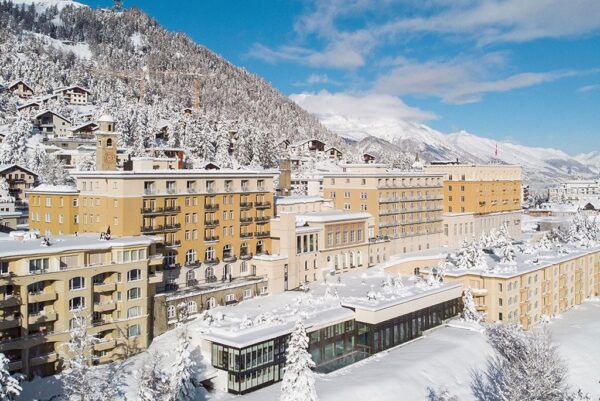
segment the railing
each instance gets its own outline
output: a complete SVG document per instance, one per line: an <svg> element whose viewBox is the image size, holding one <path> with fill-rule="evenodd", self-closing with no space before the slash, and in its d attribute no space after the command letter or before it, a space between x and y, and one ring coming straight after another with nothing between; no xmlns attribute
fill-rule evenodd
<svg viewBox="0 0 600 401"><path fill-rule="evenodd" d="M240 259L243 260L248 260L252 258L253 256L253 254L251 253L241 253L240 255Z"/></svg>
<svg viewBox="0 0 600 401"><path fill-rule="evenodd" d="M256 201L255 206L258 209L269 208L271 207L271 203L269 202L257 202Z"/></svg>
<svg viewBox="0 0 600 401"><path fill-rule="evenodd" d="M219 225L219 221L218 219L206 220L205 218L204 224L205 226L209 227L213 226L212 227Z"/></svg>
<svg viewBox="0 0 600 401"><path fill-rule="evenodd" d="M255 222L265 222L270 220L270 217L268 216L258 216L254 218Z"/></svg>
<svg viewBox="0 0 600 401"><path fill-rule="evenodd" d="M212 265L217 264L220 262L219 258L213 258L209 259L205 259L204 261L204 264Z"/></svg>
<svg viewBox="0 0 600 401"><path fill-rule="evenodd" d="M181 246L181 241L179 240L176 240L172 241L165 241L164 243L165 247L172 248Z"/></svg>
<svg viewBox="0 0 600 401"><path fill-rule="evenodd" d="M166 206L168 207L147 208L141 208L141 213L144 214L153 214L172 213L177 213L181 211L181 207L179 206Z"/></svg>
<svg viewBox="0 0 600 401"><path fill-rule="evenodd" d="M247 232L245 232L240 233L240 238L245 239L251 238L253 237L253 233Z"/></svg>
<svg viewBox="0 0 600 401"><path fill-rule="evenodd" d="M214 211L219 210L219 204L204 204L204 209L208 211Z"/></svg>
<svg viewBox="0 0 600 401"><path fill-rule="evenodd" d="M197 260L193 261L188 261L184 262L184 266L191 268L199 267L201 264L201 262Z"/></svg>
<svg viewBox="0 0 600 401"><path fill-rule="evenodd" d="M257 232L256 235L257 238L262 238L269 237L270 235L270 231L266 231L262 232Z"/></svg>
<svg viewBox="0 0 600 401"><path fill-rule="evenodd" d="M253 205L253 203L251 202L240 202L240 208L243 209L248 209L252 207Z"/></svg>
<svg viewBox="0 0 600 401"><path fill-rule="evenodd" d="M243 224L247 224L252 223L253 219L252 217L240 217L240 223Z"/></svg>
<svg viewBox="0 0 600 401"><path fill-rule="evenodd" d="M217 235L213 236L205 236L204 239L205 242L215 242L219 241L219 236L215 236Z"/></svg>

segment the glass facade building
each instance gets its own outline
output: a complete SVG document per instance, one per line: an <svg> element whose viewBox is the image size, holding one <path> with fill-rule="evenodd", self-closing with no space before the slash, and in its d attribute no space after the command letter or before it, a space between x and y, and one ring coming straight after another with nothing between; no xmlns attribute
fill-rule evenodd
<svg viewBox="0 0 600 401"><path fill-rule="evenodd" d="M309 350L318 372L327 373L351 364L376 353L393 347L421 336L424 331L440 325L445 320L457 315L459 311L459 299L455 299L438 304L376 324L370 324L349 320L308 332L309 340ZM244 394L272 384L282 379L285 362L285 355L289 334L245 347L237 348L212 342L212 365L216 368L227 371L228 379L228 392L235 394Z"/></svg>

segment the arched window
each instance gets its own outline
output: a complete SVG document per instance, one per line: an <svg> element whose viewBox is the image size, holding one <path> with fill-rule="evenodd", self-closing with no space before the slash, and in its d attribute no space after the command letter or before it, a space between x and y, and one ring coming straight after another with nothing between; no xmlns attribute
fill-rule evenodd
<svg viewBox="0 0 600 401"><path fill-rule="evenodd" d="M210 266L206 268L205 273L205 278L208 279L214 276L214 269Z"/></svg>
<svg viewBox="0 0 600 401"><path fill-rule="evenodd" d="M232 248L230 244L225 244L223 248L223 259L232 257Z"/></svg>
<svg viewBox="0 0 600 401"><path fill-rule="evenodd" d="M244 243L241 244L240 249L240 257L243 257L248 255L248 244L244 242Z"/></svg>
<svg viewBox="0 0 600 401"><path fill-rule="evenodd" d="M349 254L350 267L355 267L355 257L354 252L351 251Z"/></svg>
<svg viewBox="0 0 600 401"><path fill-rule="evenodd" d="M215 307L216 305L216 301L214 297L210 297L206 302L206 309L211 309Z"/></svg>
<svg viewBox="0 0 600 401"><path fill-rule="evenodd" d="M112 139L110 138L108 138L106 142L106 146L109 148L111 148L113 146Z"/></svg>
<svg viewBox="0 0 600 401"><path fill-rule="evenodd" d="M85 288L85 278L83 277L74 277L69 280L69 290L79 290Z"/></svg>
<svg viewBox="0 0 600 401"><path fill-rule="evenodd" d="M127 274L127 280L130 281L136 281L141 280L142 277L140 269L131 269L133 270L129 270Z"/></svg>
<svg viewBox="0 0 600 401"><path fill-rule="evenodd" d="M208 261L213 261L215 258L215 249L212 247L208 247L205 251L205 260Z"/></svg>
<svg viewBox="0 0 600 401"><path fill-rule="evenodd" d="M28 292L31 294L36 294L40 293L44 291L44 281L41 281L33 283L29 285L28 286Z"/></svg>
<svg viewBox="0 0 600 401"><path fill-rule="evenodd" d="M83 297L74 297L69 300L69 310L71 311L75 311L83 309L85 309L85 298Z"/></svg>
<svg viewBox="0 0 600 401"><path fill-rule="evenodd" d="M174 266L176 263L176 256L175 252L171 251L169 251L165 257L165 264L168 266Z"/></svg>
<svg viewBox="0 0 600 401"><path fill-rule="evenodd" d="M129 300L133 300L141 298L141 290L139 287L135 287L130 289L127 291L127 299Z"/></svg>
<svg viewBox="0 0 600 401"><path fill-rule="evenodd" d="M141 315L141 307L139 306L136 306L128 308L127 313L127 317L130 318L136 317Z"/></svg>
<svg viewBox="0 0 600 401"><path fill-rule="evenodd" d="M262 240L258 240L256 244L256 254L262 254L263 252L263 246L264 248L263 242Z"/></svg>
<svg viewBox="0 0 600 401"><path fill-rule="evenodd" d="M187 303L187 310L188 314L197 313L197 303L194 301L190 301L188 302Z"/></svg>
<svg viewBox="0 0 600 401"><path fill-rule="evenodd" d="M169 305L167 309L167 317L168 319L172 319L176 318L176 307L173 305Z"/></svg>
<svg viewBox="0 0 600 401"><path fill-rule="evenodd" d="M186 252L186 264L191 264L195 263L197 259L197 255L196 251L197 250L191 249Z"/></svg>
<svg viewBox="0 0 600 401"><path fill-rule="evenodd" d="M356 256L357 267L358 266L362 266L362 256L361 251L357 251Z"/></svg>
<svg viewBox="0 0 600 401"><path fill-rule="evenodd" d="M189 285L189 283L194 281L195 279L195 277L194 270L190 270L186 272L186 281L187 281Z"/></svg>

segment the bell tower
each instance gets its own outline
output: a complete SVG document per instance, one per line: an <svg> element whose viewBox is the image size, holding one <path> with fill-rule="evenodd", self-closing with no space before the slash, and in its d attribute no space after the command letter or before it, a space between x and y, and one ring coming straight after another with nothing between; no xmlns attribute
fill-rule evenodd
<svg viewBox="0 0 600 401"><path fill-rule="evenodd" d="M96 171L112 171L116 170L117 158L117 135L115 131L115 122L113 117L109 115L103 115L98 119L99 128L96 132Z"/></svg>

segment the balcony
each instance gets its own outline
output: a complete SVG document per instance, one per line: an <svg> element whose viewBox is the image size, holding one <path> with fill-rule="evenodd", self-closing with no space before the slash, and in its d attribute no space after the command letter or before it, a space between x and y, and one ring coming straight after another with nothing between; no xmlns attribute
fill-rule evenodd
<svg viewBox="0 0 600 401"><path fill-rule="evenodd" d="M30 358L30 366L36 366L43 365L43 364L56 362L58 359L58 354L55 352L51 352L49 353L44 355L33 357Z"/></svg>
<svg viewBox="0 0 600 401"><path fill-rule="evenodd" d="M160 254L154 254L156 255L151 255L149 258L149 266L158 266L162 265L164 260L164 256Z"/></svg>
<svg viewBox="0 0 600 401"><path fill-rule="evenodd" d="M236 261L237 259L238 258L234 255L224 255L223 258L223 262L228 263L232 263Z"/></svg>
<svg viewBox="0 0 600 401"><path fill-rule="evenodd" d="M114 301L107 301L109 302L104 302L94 303L94 311L97 312L108 312L113 311L116 309L116 305Z"/></svg>
<svg viewBox="0 0 600 401"><path fill-rule="evenodd" d="M54 301L57 299L57 293L52 291L53 292L47 292L29 293L28 300L29 303L43 302Z"/></svg>
<svg viewBox="0 0 600 401"><path fill-rule="evenodd" d="M116 347L116 340L114 339L103 339L98 343L93 345L93 349L98 352L107 350L112 349Z"/></svg>
<svg viewBox="0 0 600 401"><path fill-rule="evenodd" d="M219 210L219 204L205 204L204 207L205 210L208 211L215 211Z"/></svg>
<svg viewBox="0 0 600 401"><path fill-rule="evenodd" d="M155 226L141 226L140 231L143 234L161 233L170 232L175 232L181 228L181 224L179 223L173 223L171 224Z"/></svg>
<svg viewBox="0 0 600 401"><path fill-rule="evenodd" d="M175 240L171 241L165 241L164 243L164 247L168 249L172 249L177 248L181 246L181 241L179 240Z"/></svg>
<svg viewBox="0 0 600 401"><path fill-rule="evenodd" d="M240 209L245 210L252 208L253 204L252 202L240 202Z"/></svg>
<svg viewBox="0 0 600 401"><path fill-rule="evenodd" d="M204 242L218 242L219 240L219 236L205 236L204 238Z"/></svg>
<svg viewBox="0 0 600 401"><path fill-rule="evenodd" d="M185 267L192 268L196 268L201 266L201 262L198 260L194 260L196 261L186 261L184 264Z"/></svg>
<svg viewBox="0 0 600 401"><path fill-rule="evenodd" d="M14 360L9 362L8 361L7 367L9 371L13 371L22 369L22 360Z"/></svg>
<svg viewBox="0 0 600 401"><path fill-rule="evenodd" d="M219 224L219 220L217 219L205 219L204 223L205 227L209 228L212 227L217 227Z"/></svg>
<svg viewBox="0 0 600 401"><path fill-rule="evenodd" d="M98 284L94 284L94 289L93 287L94 292L98 293L111 292L116 290L116 283L96 283Z"/></svg>
<svg viewBox="0 0 600 401"><path fill-rule="evenodd" d="M265 231L261 232L257 232L255 235L256 235L256 238L266 238L270 236L270 231Z"/></svg>
<svg viewBox="0 0 600 401"><path fill-rule="evenodd" d="M4 330L13 328L21 326L20 325L21 321L19 318L9 317L1 320L0 321L0 330Z"/></svg>
<svg viewBox="0 0 600 401"><path fill-rule="evenodd" d="M249 232L244 232L240 233L240 238L244 239L248 239L253 237L253 233Z"/></svg>
<svg viewBox="0 0 600 401"><path fill-rule="evenodd" d="M13 295L14 296L9 296L6 298L2 300L0 300L0 308L8 308L15 307L19 305L20 305L20 301L18 297Z"/></svg>
<svg viewBox="0 0 600 401"><path fill-rule="evenodd" d="M255 208L258 209L267 209L271 207L271 203L269 202L256 202L255 204Z"/></svg>
<svg viewBox="0 0 600 401"><path fill-rule="evenodd" d="M168 207L148 208L141 208L141 214L146 216L151 215L159 215L176 214L180 212L182 207L178 206L166 206Z"/></svg>
<svg viewBox="0 0 600 401"><path fill-rule="evenodd" d="M243 260L250 260L253 256L253 254L251 253L244 253L240 254L240 259Z"/></svg>
<svg viewBox="0 0 600 401"><path fill-rule="evenodd" d="M252 217L240 217L240 224L246 225L252 223L253 219Z"/></svg>
<svg viewBox="0 0 600 401"><path fill-rule="evenodd" d="M399 198L391 197L381 197L383 198L379 198L379 203L396 203L400 201L400 199Z"/></svg>
<svg viewBox="0 0 600 401"><path fill-rule="evenodd" d="M163 272L161 271L159 272L150 273L148 276L148 280L149 284L155 284L162 283L163 281Z"/></svg>
<svg viewBox="0 0 600 401"><path fill-rule="evenodd" d="M204 264L211 265L215 265L219 263L219 258L209 258L211 259L206 259L204 260Z"/></svg>
<svg viewBox="0 0 600 401"><path fill-rule="evenodd" d="M267 222L271 219L270 218L269 216L258 216L254 219L256 223Z"/></svg>
<svg viewBox="0 0 600 401"><path fill-rule="evenodd" d="M36 314L30 314L28 317L28 324L31 325L55 321L57 320L57 313L53 311L46 311L48 312L43 312Z"/></svg>

